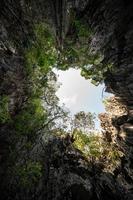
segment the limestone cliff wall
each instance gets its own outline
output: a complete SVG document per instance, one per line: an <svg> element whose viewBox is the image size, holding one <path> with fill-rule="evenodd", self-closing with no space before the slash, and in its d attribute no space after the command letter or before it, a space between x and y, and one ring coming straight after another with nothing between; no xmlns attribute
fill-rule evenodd
<svg viewBox="0 0 133 200"><path fill-rule="evenodd" d="M6 124L1 126L0 141L0 173L1 183L0 192L3 199L35 199L39 200L44 199L48 200L73 199L78 200L79 198L84 199L100 199L105 200L126 199L133 200L133 141L133 54L133 2L130 0L91 0L85 1L76 0L74 1L68 1L70 7L75 9L79 17L84 17L87 21L89 26L93 29L95 40L92 45L96 51L100 50L104 57L103 63L112 63L115 70L109 71L106 75L105 83L107 91L112 92L115 96L122 104L125 108L125 112L120 108L114 119L114 114L106 115L101 120L105 131L109 132L111 139L118 143L119 146L123 148L125 155L121 163L121 169L116 173L116 177L108 173L104 173L95 165L89 165L83 158L81 153L77 151L68 145L68 150L64 145L64 140L58 139L54 139L46 146L44 152L45 158L43 158L44 166L44 170L43 179L34 191L27 192L19 190L11 189L11 191L7 190L10 177L7 177L6 169L9 167L8 157L10 153L10 145L14 144L13 129ZM57 4L61 6L62 0L56 0L54 5L52 0L48 1L32 1L34 0L26 1L23 0L15 1L8 0L0 2L0 10L1 8L0 18L0 95L10 95L10 104L9 108L12 116L22 107L25 100L25 86L27 82L23 69L24 63L23 54L23 50L28 44L29 38L33 37L33 31L34 23L41 21L48 21L55 28L58 24L55 20L53 23L55 8L53 6ZM116 104L111 108L116 109ZM36 196L30 194L35 194L36 191Z"/></svg>

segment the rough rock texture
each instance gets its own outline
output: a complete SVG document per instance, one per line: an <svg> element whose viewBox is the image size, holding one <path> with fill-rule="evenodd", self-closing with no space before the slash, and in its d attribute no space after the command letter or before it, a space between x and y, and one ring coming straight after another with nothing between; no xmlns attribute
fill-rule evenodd
<svg viewBox="0 0 133 200"><path fill-rule="evenodd" d="M108 98L105 103L105 107L106 113L103 113L99 114L99 118L101 123L101 127L102 127L104 131L105 137L109 142L114 142L118 143L118 139L119 139L123 136L120 133L120 126L126 121L128 117L127 113L128 113L126 106L122 103L120 98L116 98L115 96Z"/></svg>
<svg viewBox="0 0 133 200"><path fill-rule="evenodd" d="M19 193L14 190L9 191L8 195L8 199L15 199L19 200L28 199L34 199L41 200L45 199L50 200L62 200L62 198L66 200L77 200L81 199L86 200L96 200L100 199L107 200L111 200L124 199L125 191L124 187L116 181L113 175L108 173L103 172L98 164L91 163L86 160L80 151L75 149L69 139L69 137L63 138L51 137L47 144L45 142L43 143L43 151L41 151L41 157L43 165L43 174L38 185L34 188L34 192L25 190L26 194L25 196L23 190L18 189ZM41 144L38 149L42 148Z"/></svg>
<svg viewBox="0 0 133 200"><path fill-rule="evenodd" d="M55 137L47 144L44 161L45 165L44 170L44 178L43 180L45 184L43 184L44 188L44 194L43 199L52 199L56 200L57 199L61 200L62 198L66 200L72 199L76 200L81 199L86 200L86 199L90 200L105 199L111 200L116 199L123 199L124 188L116 182L115 178L110 174L105 173L101 170L100 166L93 163L89 163L84 157L81 152L73 148L73 144L69 141L69 137L60 139ZM46 174L45 171L47 168L48 172ZM47 182L47 188L44 187Z"/></svg>
<svg viewBox="0 0 133 200"><path fill-rule="evenodd" d="M112 115L108 116L104 115L102 121L104 127L106 132L108 131L111 139L118 143L123 149L125 156L121 163L121 168L117 173L116 177L108 173L103 173L97 165L91 164L85 161L81 153L74 149L70 143L68 144L66 139L53 138L44 149L41 155L44 166L43 177L40 182L33 191L21 191L20 188L17 190L5 186L7 179L7 174L6 170L9 164L8 159L10 152L10 145L14 144L13 135L13 129L6 124L1 126L0 141L0 178L1 182L0 191L2 199L14 199L25 200L34 199L40 200L44 199L49 200L59 200L63 199L68 200L89 199L100 200L133 199L133 135L133 48L133 4L132 0L92 0L84 1L74 0L76 1L69 1L69 7L74 7L80 17L85 17L88 21L88 25L94 30L95 38L93 42L93 47L101 51L104 56L103 63L112 63L116 70L107 72L105 82L107 91L114 93L126 107L126 113L121 112L116 114L115 119L112 119ZM16 1L7 0L0 2L0 65L0 95L10 95L10 104L9 108L12 116L21 108L25 100L25 85L27 82L23 69L24 62L23 57L23 48L28 45L29 38L33 37L32 33L33 25L39 21L45 21L49 20L56 32L61 24L59 20L63 11L55 17L55 13L66 6L66 1L59 0L53 1L36 1L32 0L26 1L22 0ZM65 15L64 20L69 19L69 15ZM63 31L63 24L61 28Z"/></svg>
<svg viewBox="0 0 133 200"><path fill-rule="evenodd" d="M133 2L131 1L118 0L117 2L112 0L104 1L97 1L89 0L86 8L84 8L84 11L79 13L88 19L89 25L93 28L95 35L95 45L97 49L100 49L104 56L103 63L112 63L114 67L114 71L108 71L106 75L105 83L106 87L106 91L114 93L116 97L116 100L120 101L125 105L126 109L126 113L121 112L122 109L119 109L121 113L117 113L117 118L114 111L118 107L112 103L112 117L106 116L107 121L106 121L108 128L106 126L106 131L110 131L110 127L112 128L112 132L117 137L117 141L123 150L124 150L125 156L122 161L120 173L119 171L118 175L118 180L123 183L126 189L128 194L128 199L133 198L133 178L132 162L133 152L132 146L133 142L132 136L133 132L133 95L132 91L133 79L133 41L132 43L133 35L133 15L132 11L133 7ZM120 136L125 135L123 138ZM112 133L112 139L114 138Z"/></svg>

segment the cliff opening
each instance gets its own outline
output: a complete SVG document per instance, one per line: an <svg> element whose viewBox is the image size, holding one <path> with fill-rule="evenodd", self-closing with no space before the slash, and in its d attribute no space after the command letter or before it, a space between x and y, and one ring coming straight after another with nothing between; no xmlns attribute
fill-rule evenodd
<svg viewBox="0 0 133 200"><path fill-rule="evenodd" d="M111 94L105 92L105 86L104 84L97 86L93 85L89 80L83 79L85 78L80 75L80 70L76 69L69 69L65 71L58 70L54 70L54 71L57 75L57 80L59 84L59 87L56 93L56 94L59 98L59 103L68 109L68 110L72 116L77 113L81 111L87 112L91 112L96 114L96 118L95 123L97 129L100 129L100 123L98 118L98 114L103 113L105 112L105 108L104 103L105 99L106 99L112 96Z"/></svg>
<svg viewBox="0 0 133 200"><path fill-rule="evenodd" d="M59 71L55 72L57 73L58 82L60 83L60 87L57 92L57 96L61 99L60 100L61 105L63 102L66 106L71 112L73 114L82 110L85 111L89 111L94 112L98 114L102 112L105 112L104 106L102 102L103 99L108 97L108 94L104 92L105 85L93 86L95 85L91 84L89 80L85 80L80 74L80 70L72 69L70 69L66 71Z"/></svg>

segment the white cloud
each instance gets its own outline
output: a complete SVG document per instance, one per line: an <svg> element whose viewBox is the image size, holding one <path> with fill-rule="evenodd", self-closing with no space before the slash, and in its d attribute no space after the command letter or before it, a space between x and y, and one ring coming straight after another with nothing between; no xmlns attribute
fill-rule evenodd
<svg viewBox="0 0 133 200"><path fill-rule="evenodd" d="M72 96L70 97L71 96L67 97L64 97L60 100L62 104L63 103L68 105L72 105L76 103L77 99L77 95Z"/></svg>
<svg viewBox="0 0 133 200"><path fill-rule="evenodd" d="M95 86L91 84L89 80L85 80L84 77L81 77L80 72L80 70L72 69L70 69L66 71L54 71L59 75L58 77L58 81L62 83L62 84L57 92L57 96L60 98L60 102L65 104L66 106L71 112L73 114L82 110L87 111L95 112L97 113L102 112L104 111L104 107L102 103L102 91L104 86L102 85L95 87Z"/></svg>

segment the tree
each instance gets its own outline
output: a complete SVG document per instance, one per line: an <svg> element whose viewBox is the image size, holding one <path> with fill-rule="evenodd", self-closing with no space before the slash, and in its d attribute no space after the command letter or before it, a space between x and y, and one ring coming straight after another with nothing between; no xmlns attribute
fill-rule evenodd
<svg viewBox="0 0 133 200"><path fill-rule="evenodd" d="M105 80L107 73L113 74L111 72L115 69L114 68L112 63L105 63L104 57L100 50L96 49L95 46L95 37L93 31L88 25L87 21L85 19L81 19L73 12L74 13L70 23L69 29L64 39L63 37L63 47L60 51L60 47L58 52L57 67L58 68L62 70L66 70L71 67L81 69L81 75L85 77L86 79L90 79L92 83L93 84L97 86Z"/></svg>
<svg viewBox="0 0 133 200"><path fill-rule="evenodd" d="M89 63L90 56L88 60L89 41L91 40L92 32L88 27L85 21L77 19L74 16L71 22L69 30L63 42L63 49L60 51L59 52L58 63L57 67L63 70L65 70L71 67L76 67L81 68L85 65Z"/></svg>
<svg viewBox="0 0 133 200"><path fill-rule="evenodd" d="M17 186L22 188L29 187L30 183L33 187L40 179L41 175L42 164L40 161L39 152L37 152L39 158L34 159L34 155L36 158L36 149L40 144L40 143L47 134L51 135L53 129L61 128L63 125L63 121L67 115L67 113L64 109L59 106L59 100L56 95L56 91L58 87L56 75L52 70L57 60L56 55L55 42L48 28L43 24L35 26L35 40L32 41L24 53L25 57L25 62L24 77L26 81L25 90L25 100L20 108L14 115L10 120L8 105L10 101L7 96L3 96L0 106L0 110L2 111L0 118L1 123L9 122L14 134L13 133L12 143L9 148L10 148L9 163L10 161L9 173L14 175L13 182L17 181L21 184ZM12 186L12 181L9 180Z"/></svg>
<svg viewBox="0 0 133 200"><path fill-rule="evenodd" d="M74 147L81 151L84 155L89 161L97 162L101 165L104 170L109 172L114 173L114 170L120 167L121 163L121 159L124 155L123 153L116 144L111 143L107 142L103 136L103 135L94 131L93 133L87 134L86 134L80 130L75 130L74 135Z"/></svg>
<svg viewBox="0 0 133 200"><path fill-rule="evenodd" d="M102 153L102 141L101 136L100 134L95 132L88 134L86 134L80 130L75 130L75 135L74 133L75 137L74 137L75 139L74 146L82 152L88 160L95 159L99 159Z"/></svg>
<svg viewBox="0 0 133 200"><path fill-rule="evenodd" d="M63 119L66 113L58 104L59 99L56 95L56 91L58 87L57 83L57 79L55 74L52 70L55 65L57 61L57 57L58 53L56 47L55 49L56 44L55 39L52 35L52 33L48 25L44 24L40 24L35 26L35 38L28 47L25 51L25 71L27 78L27 100L23 106L21 110L15 117L14 126L16 131L18 135L24 135L29 137L27 138L33 138L30 136L36 135L37 132L47 127L49 129L54 128L55 122L59 119Z"/></svg>
<svg viewBox="0 0 133 200"><path fill-rule="evenodd" d="M80 112L74 115L73 124L74 122L74 128L80 130L81 130L85 133L89 133L91 131L95 129L95 121L93 121L97 118L96 117L95 113L87 112L86 114L84 111L80 111Z"/></svg>

